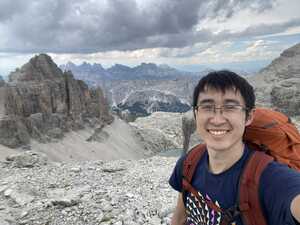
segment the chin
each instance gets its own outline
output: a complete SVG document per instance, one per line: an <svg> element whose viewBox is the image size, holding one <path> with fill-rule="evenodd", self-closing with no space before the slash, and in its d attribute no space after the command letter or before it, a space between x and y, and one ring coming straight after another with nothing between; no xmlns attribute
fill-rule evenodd
<svg viewBox="0 0 300 225"><path fill-rule="evenodd" d="M207 147L212 150L217 151L225 151L231 148L232 146L231 144L221 143L222 142L218 143L208 143L210 142L206 143Z"/></svg>

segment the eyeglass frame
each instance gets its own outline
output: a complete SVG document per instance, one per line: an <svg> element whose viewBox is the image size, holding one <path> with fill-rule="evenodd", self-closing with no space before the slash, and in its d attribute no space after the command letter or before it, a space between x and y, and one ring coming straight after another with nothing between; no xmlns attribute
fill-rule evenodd
<svg viewBox="0 0 300 225"><path fill-rule="evenodd" d="M200 104L193 107L193 109L197 111L199 114L199 112L198 108L202 106L210 106L214 107L212 109L214 110L210 111L204 112L205 113L213 115L216 115L218 109L219 111L220 109L220 113L223 117L224 115L224 108L227 106L237 107L241 110L245 111L247 113L249 109L246 107L242 105L236 104L226 104L219 106L221 107L216 107L216 105L215 104L211 104L203 103L204 104ZM229 113L231 112L226 112Z"/></svg>

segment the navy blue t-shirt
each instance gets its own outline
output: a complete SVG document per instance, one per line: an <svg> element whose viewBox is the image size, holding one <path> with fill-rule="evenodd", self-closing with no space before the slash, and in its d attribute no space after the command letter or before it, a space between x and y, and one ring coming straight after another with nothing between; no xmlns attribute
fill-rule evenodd
<svg viewBox="0 0 300 225"><path fill-rule="evenodd" d="M219 174L214 174L209 171L208 166L208 156L207 151L200 160L197 166L192 180L192 184L198 192L200 197L200 201L192 194L188 193L186 202L187 220L187 224L192 225L219 225L221 220L221 214L209 208L204 199L207 199L213 202L222 209L226 209L234 206L237 202L239 178L243 167L249 156L250 151L246 146L243 156L229 169ZM273 225L296 225L294 220L290 211L290 205L293 198L300 193L300 173L287 167L288 166L275 162L271 162L262 173L260 182L259 193L263 210L268 224ZM169 180L170 185L176 190L182 192L181 164L184 157L181 157L177 162L173 172ZM239 215L231 225L243 225Z"/></svg>

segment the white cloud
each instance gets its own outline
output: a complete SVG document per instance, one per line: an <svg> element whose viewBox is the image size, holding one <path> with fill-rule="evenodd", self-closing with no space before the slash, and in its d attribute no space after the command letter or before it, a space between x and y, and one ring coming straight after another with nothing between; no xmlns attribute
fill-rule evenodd
<svg viewBox="0 0 300 225"><path fill-rule="evenodd" d="M278 37L279 43L267 41L267 37L276 37L280 35L300 34L300 15L298 11L300 7L300 0L210 0L206 1L194 0L187 1L175 0L126 0L105 0L101 1L91 0L84 1L78 0L56 0L48 1L28 0L25 5L24 0L0 0L0 52L13 52L21 55L17 57L7 54L5 58L0 56L0 73L25 63L32 54L42 52L51 53L56 63L60 64L69 61L80 63L84 61L96 62L105 65L120 63L131 65L147 62L174 64L201 64L274 58L286 47L296 42L283 42ZM235 43L243 41L244 45L237 49Z"/></svg>

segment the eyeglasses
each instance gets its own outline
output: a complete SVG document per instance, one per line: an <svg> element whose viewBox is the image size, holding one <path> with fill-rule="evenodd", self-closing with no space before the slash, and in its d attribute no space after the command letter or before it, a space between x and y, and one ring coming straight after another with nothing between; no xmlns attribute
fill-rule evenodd
<svg viewBox="0 0 300 225"><path fill-rule="evenodd" d="M213 104L200 104L193 108L198 111L199 114L206 116L214 116L216 113L217 108L223 116L227 116L229 117L239 113L242 111L246 111L247 109L247 108L241 105L233 104L229 104L223 105L219 107L215 107L217 106Z"/></svg>

